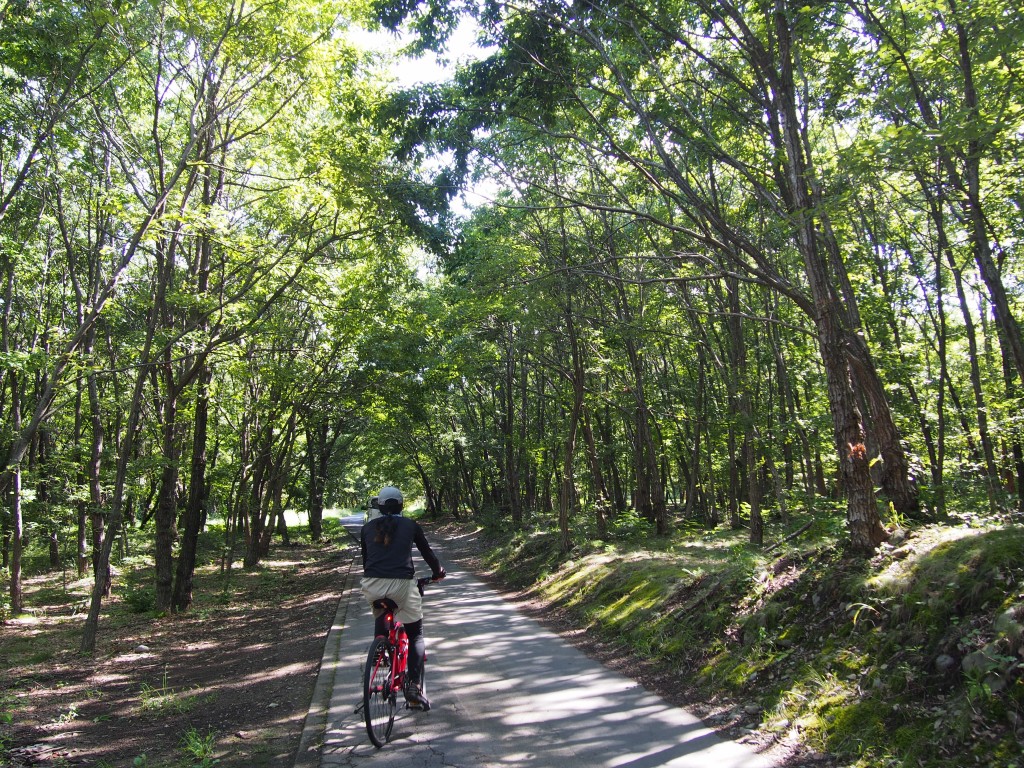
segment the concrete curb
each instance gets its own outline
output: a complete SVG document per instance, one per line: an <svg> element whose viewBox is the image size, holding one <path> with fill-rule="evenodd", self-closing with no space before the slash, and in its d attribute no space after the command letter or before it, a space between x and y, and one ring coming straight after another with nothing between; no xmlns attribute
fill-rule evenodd
<svg viewBox="0 0 1024 768"><path fill-rule="evenodd" d="M320 753L326 729L335 679L340 659L341 637L351 599L350 587L355 576L353 567L357 558L353 557L349 564L336 614L325 641L325 647L311 701L304 723L300 741L292 768L319 768L321 761Z"/></svg>

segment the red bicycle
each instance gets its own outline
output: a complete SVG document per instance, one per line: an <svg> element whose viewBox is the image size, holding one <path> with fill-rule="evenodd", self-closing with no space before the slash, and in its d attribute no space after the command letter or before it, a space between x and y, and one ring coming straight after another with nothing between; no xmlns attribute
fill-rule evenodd
<svg viewBox="0 0 1024 768"><path fill-rule="evenodd" d="M381 598L373 602L373 607L384 611L383 617L384 633L376 635L369 647L363 677L363 700L362 707L368 736L375 747L380 748L390 740L396 712L398 697L403 692L408 666L409 642L404 626L394 618L398 605L389 598ZM420 667L418 685L424 696L422 710L429 710L425 687L425 675L426 653ZM417 579L417 587L422 595L425 585L434 579L428 577Z"/></svg>

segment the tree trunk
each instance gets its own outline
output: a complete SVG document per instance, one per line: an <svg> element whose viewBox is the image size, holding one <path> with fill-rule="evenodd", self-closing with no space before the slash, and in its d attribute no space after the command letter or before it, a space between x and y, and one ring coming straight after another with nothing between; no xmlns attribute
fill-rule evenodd
<svg viewBox="0 0 1024 768"><path fill-rule="evenodd" d="M755 547L762 548L764 541L764 524L761 509L761 497L760 474L758 470L758 450L756 429L748 428L747 437L744 443L748 485L748 500L750 511L749 534L749 543Z"/></svg>
<svg viewBox="0 0 1024 768"><path fill-rule="evenodd" d="M949 0L949 7L955 22L960 66L964 88L964 103L970 115L969 124L977 130L968 133L967 151L964 160L966 183L965 212L969 218L972 244L976 262L992 303L994 316L1002 338L1006 354L1020 381L1024 384L1024 339L1017 321L1012 312L1005 285L993 255L982 196L982 119L974 77L971 44L967 30L962 21L956 0Z"/></svg>
<svg viewBox="0 0 1024 768"><path fill-rule="evenodd" d="M850 384L850 376L842 338L836 331L837 318L822 314L819 323L822 359L824 363L837 448L840 457L839 472L842 486L847 496L847 522L851 550L862 553L871 553L889 537L879 519L872 481L863 425Z"/></svg>
<svg viewBox="0 0 1024 768"><path fill-rule="evenodd" d="M518 421L515 416L515 403L519 388L516 366L515 343L515 330L511 323L506 326L504 373L501 391L501 417L500 422L502 461L506 482L505 495L507 506L513 526L517 529L521 527L523 518L522 503L520 455L518 448L522 444L517 438ZM519 363L521 368L525 368L525 361Z"/></svg>
<svg viewBox="0 0 1024 768"><path fill-rule="evenodd" d="M323 529L323 514L325 503L325 494L329 461L329 453L327 449L327 438L328 424L324 421L307 427L307 463L310 481L308 504L309 525L311 538L316 543L322 539Z"/></svg>
<svg viewBox="0 0 1024 768"><path fill-rule="evenodd" d="M584 409L582 426L588 463L593 481L595 493L595 521L598 539L605 540L608 534L608 528L607 517L612 505L611 499L603 472L592 427L591 417L588 409Z"/></svg>
<svg viewBox="0 0 1024 768"><path fill-rule="evenodd" d="M921 508L918 489L910 468L898 429L895 424L885 393L884 385L877 371L862 334L849 332L846 336L846 351L854 378L867 401L872 416L871 421L872 432L882 457L882 489L896 511L912 519L926 521L931 517Z"/></svg>
<svg viewBox="0 0 1024 768"><path fill-rule="evenodd" d="M843 488L847 496L847 520L852 550L865 553L873 552L888 536L881 524L875 501L863 420L857 406L850 368L851 352L861 352L853 336L844 329L846 315L829 280L827 267L819 251L812 212L816 210L811 194L797 109L796 89L793 74L791 16L784 2L775 0L774 23L778 47L779 71L770 73L777 78L774 111L781 124L781 139L786 159L785 172L798 249L803 257L806 275L812 293L819 346L826 374L830 408ZM868 380L870 358L854 357L863 370L862 383ZM885 402L870 391L873 404L881 406ZM886 445L883 451L892 449Z"/></svg>
<svg viewBox="0 0 1024 768"><path fill-rule="evenodd" d="M23 608L22 562L23 546L22 478L20 462L23 456L24 452L13 461L9 461L5 474L0 480L0 493L7 486L10 490L10 533L11 539L10 556L5 558L5 565L10 569L9 590L12 615L18 615ZM11 315L14 302L14 264L8 266L0 338L3 352L8 356L12 352L11 329ZM12 432L17 437L22 428L20 376L16 370L8 370L10 386L10 419Z"/></svg>
<svg viewBox="0 0 1024 768"><path fill-rule="evenodd" d="M76 553L76 571L78 578L84 578L87 572L89 559L88 554L88 524L89 504L87 500L79 498L75 503ZM75 447L76 463L78 465L77 478L79 485L86 485L88 481L82 449L83 435L83 381L79 379L76 386L75 415L73 434L73 439Z"/></svg>
<svg viewBox="0 0 1024 768"><path fill-rule="evenodd" d="M173 548L177 535L178 486L179 476L179 446L177 414L177 393L170 368L170 355L168 351L164 361L164 376L166 383L164 398L161 429L162 436L161 449L163 462L155 516L155 536L154 549L155 571L155 609L159 612L169 611L172 603L173 569Z"/></svg>
<svg viewBox="0 0 1024 768"><path fill-rule="evenodd" d="M10 576L9 591L12 616L18 616L24 609L23 600L22 567L24 532L22 497L22 483L21 466L19 462L11 468L11 496L10 500L11 518L11 554L9 562ZM16 372L10 373L11 406L11 426L16 435L21 428L21 403L20 386Z"/></svg>
<svg viewBox="0 0 1024 768"><path fill-rule="evenodd" d="M141 354L132 397L128 410L128 418L123 440L119 448L115 477L115 484L107 526L107 534L98 548L94 568L95 572L101 574L109 573L111 549L114 537L121 526L128 466L135 449L135 441L141 412L143 396L155 327L154 321L156 312L154 304L147 330L147 337ZM84 624L80 648L83 654L94 653L100 612L105 589L109 592L109 583L97 578L94 582L88 615Z"/></svg>
<svg viewBox="0 0 1024 768"><path fill-rule="evenodd" d="M172 596L171 609L175 612L183 612L189 608L193 599L193 581L199 538L204 520L204 510L207 500L207 486L206 479L209 402L208 394L212 373L207 367L200 377L197 393L190 473L189 492Z"/></svg>
<svg viewBox="0 0 1024 768"><path fill-rule="evenodd" d="M105 435L100 403L97 375L95 371L90 371L87 382L90 410L91 437L88 462L86 471L89 487L90 523L92 534L92 554L94 579L99 586L103 596L109 596L112 586L112 574L109 560L102 562L101 554L106 533L105 528L106 522L103 512L106 501L103 497L101 473L103 448ZM92 348L90 340L89 351Z"/></svg>
<svg viewBox="0 0 1024 768"><path fill-rule="evenodd" d="M263 535L263 530L266 524L265 489L270 470L271 450L268 436L260 435L250 484L247 496L247 508L246 552L242 563L245 568L255 567L260 561L261 557L260 549Z"/></svg>

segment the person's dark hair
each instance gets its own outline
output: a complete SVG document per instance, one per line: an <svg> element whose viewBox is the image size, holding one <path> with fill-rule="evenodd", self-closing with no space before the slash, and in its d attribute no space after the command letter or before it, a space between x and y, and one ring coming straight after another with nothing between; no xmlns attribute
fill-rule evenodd
<svg viewBox="0 0 1024 768"><path fill-rule="evenodd" d="M382 544L386 547L390 546L396 523L395 518L391 515L386 514L376 520L376 528L374 536L374 542L378 544Z"/></svg>

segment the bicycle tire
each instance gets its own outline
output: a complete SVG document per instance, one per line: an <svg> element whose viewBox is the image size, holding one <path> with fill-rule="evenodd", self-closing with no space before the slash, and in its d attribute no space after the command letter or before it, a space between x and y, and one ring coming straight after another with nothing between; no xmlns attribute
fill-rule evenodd
<svg viewBox="0 0 1024 768"><path fill-rule="evenodd" d="M419 689L423 696L424 702L423 710L428 712L430 708L425 679L425 669L427 661L426 653L425 652L419 667L418 681L417 681Z"/></svg>
<svg viewBox="0 0 1024 768"><path fill-rule="evenodd" d="M392 660L387 642L381 637L377 637L370 643L363 678L363 711L367 733L371 742L376 748L380 748L389 741L394 723L396 707L396 699L392 686Z"/></svg>

